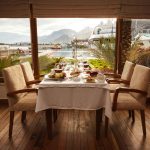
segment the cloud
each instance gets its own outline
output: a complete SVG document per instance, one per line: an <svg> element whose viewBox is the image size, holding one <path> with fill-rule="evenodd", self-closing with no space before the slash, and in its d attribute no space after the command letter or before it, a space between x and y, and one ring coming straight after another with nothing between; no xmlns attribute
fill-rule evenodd
<svg viewBox="0 0 150 150"><path fill-rule="evenodd" d="M101 18L38 18L37 20L37 24L38 34L39 36L43 35L47 35L53 32L54 31L62 29L71 29L77 31L77 32L85 28L85 27L89 27L93 28L99 24L100 24L100 22L106 23L108 19L104 18L103 19ZM30 24L29 19L11 19L5 18L7 19L0 19L0 32L9 32L21 34L26 35L30 35ZM111 19L110 19L108 20L113 20Z"/></svg>
<svg viewBox="0 0 150 150"><path fill-rule="evenodd" d="M30 33L30 28L29 19L0 19L0 32L8 32L21 34L25 35L29 35Z"/></svg>

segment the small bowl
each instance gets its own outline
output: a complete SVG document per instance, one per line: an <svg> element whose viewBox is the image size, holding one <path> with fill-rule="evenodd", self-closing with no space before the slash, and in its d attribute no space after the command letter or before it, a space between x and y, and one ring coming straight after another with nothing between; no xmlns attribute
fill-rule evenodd
<svg viewBox="0 0 150 150"><path fill-rule="evenodd" d="M87 61L83 61L83 64L87 64Z"/></svg>
<svg viewBox="0 0 150 150"><path fill-rule="evenodd" d="M84 68L88 68L89 66L89 64L84 64Z"/></svg>
<svg viewBox="0 0 150 150"><path fill-rule="evenodd" d="M64 69L54 69L55 73L61 73L63 70Z"/></svg>
<svg viewBox="0 0 150 150"><path fill-rule="evenodd" d="M88 77L86 80L87 83L95 83L95 79L91 77Z"/></svg>
<svg viewBox="0 0 150 150"><path fill-rule="evenodd" d="M98 73L97 71L91 71L90 74L91 77L96 77Z"/></svg>
<svg viewBox="0 0 150 150"><path fill-rule="evenodd" d="M91 73L91 70L86 70L86 73L89 74Z"/></svg>

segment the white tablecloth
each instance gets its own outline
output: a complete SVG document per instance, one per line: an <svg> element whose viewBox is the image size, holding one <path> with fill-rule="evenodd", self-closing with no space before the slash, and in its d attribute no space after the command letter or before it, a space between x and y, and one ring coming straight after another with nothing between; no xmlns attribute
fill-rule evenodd
<svg viewBox="0 0 150 150"><path fill-rule="evenodd" d="M112 114L109 87L107 83L84 83L83 81L79 81L77 82L68 80L60 81L43 80L39 85L39 89L37 98L36 107L36 112L37 112L48 109L48 108L65 109L69 109L88 110L96 110L101 108L105 108L105 115L109 118L111 118L111 112Z"/></svg>

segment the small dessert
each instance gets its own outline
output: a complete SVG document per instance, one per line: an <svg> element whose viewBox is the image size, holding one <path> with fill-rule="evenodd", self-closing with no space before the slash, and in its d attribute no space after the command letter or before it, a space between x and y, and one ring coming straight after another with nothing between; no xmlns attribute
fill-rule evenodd
<svg viewBox="0 0 150 150"><path fill-rule="evenodd" d="M54 69L55 73L61 73L63 70L64 69Z"/></svg>
<svg viewBox="0 0 150 150"><path fill-rule="evenodd" d="M66 73L64 72L59 73L53 72L55 73L51 73L47 76L50 78L57 79L64 79L66 77Z"/></svg>
<svg viewBox="0 0 150 150"><path fill-rule="evenodd" d="M80 73L79 69L74 69L70 74L70 75L76 77L77 75L78 77Z"/></svg>
<svg viewBox="0 0 150 150"><path fill-rule="evenodd" d="M98 73L97 71L91 71L90 74L91 77L96 77Z"/></svg>
<svg viewBox="0 0 150 150"><path fill-rule="evenodd" d="M87 64L87 61L83 61L83 64Z"/></svg>
<svg viewBox="0 0 150 150"><path fill-rule="evenodd" d="M91 70L85 70L86 73L89 74L91 73Z"/></svg>
<svg viewBox="0 0 150 150"><path fill-rule="evenodd" d="M95 82L95 79L90 76L86 78L86 82L93 82L91 83Z"/></svg>
<svg viewBox="0 0 150 150"><path fill-rule="evenodd" d="M84 68L89 68L90 67L89 64L84 64Z"/></svg>

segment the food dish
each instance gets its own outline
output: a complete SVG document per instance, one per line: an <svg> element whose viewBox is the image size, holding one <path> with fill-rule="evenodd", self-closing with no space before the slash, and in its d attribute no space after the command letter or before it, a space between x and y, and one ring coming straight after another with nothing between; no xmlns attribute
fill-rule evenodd
<svg viewBox="0 0 150 150"><path fill-rule="evenodd" d="M75 77L76 77L80 75L80 71L78 70L75 71L75 70L71 72L70 75L70 76Z"/></svg>
<svg viewBox="0 0 150 150"><path fill-rule="evenodd" d="M96 83L96 81L87 81L86 79L85 83Z"/></svg>
<svg viewBox="0 0 150 150"><path fill-rule="evenodd" d="M91 77L96 77L98 73L97 71L91 71L90 74Z"/></svg>
<svg viewBox="0 0 150 150"><path fill-rule="evenodd" d="M60 73L64 70L62 69L56 69L58 68L54 69L55 73Z"/></svg>
<svg viewBox="0 0 150 150"><path fill-rule="evenodd" d="M57 81L58 80L64 80L66 76L66 73L62 72L61 73L51 72L51 73L47 75L44 77L45 79Z"/></svg>
<svg viewBox="0 0 150 150"><path fill-rule="evenodd" d="M86 82L89 83L95 83L95 78L93 78L90 76L86 78Z"/></svg>
<svg viewBox="0 0 150 150"><path fill-rule="evenodd" d="M45 75L44 79L47 80L58 81L62 81L66 79L67 78L52 78L47 75Z"/></svg>

